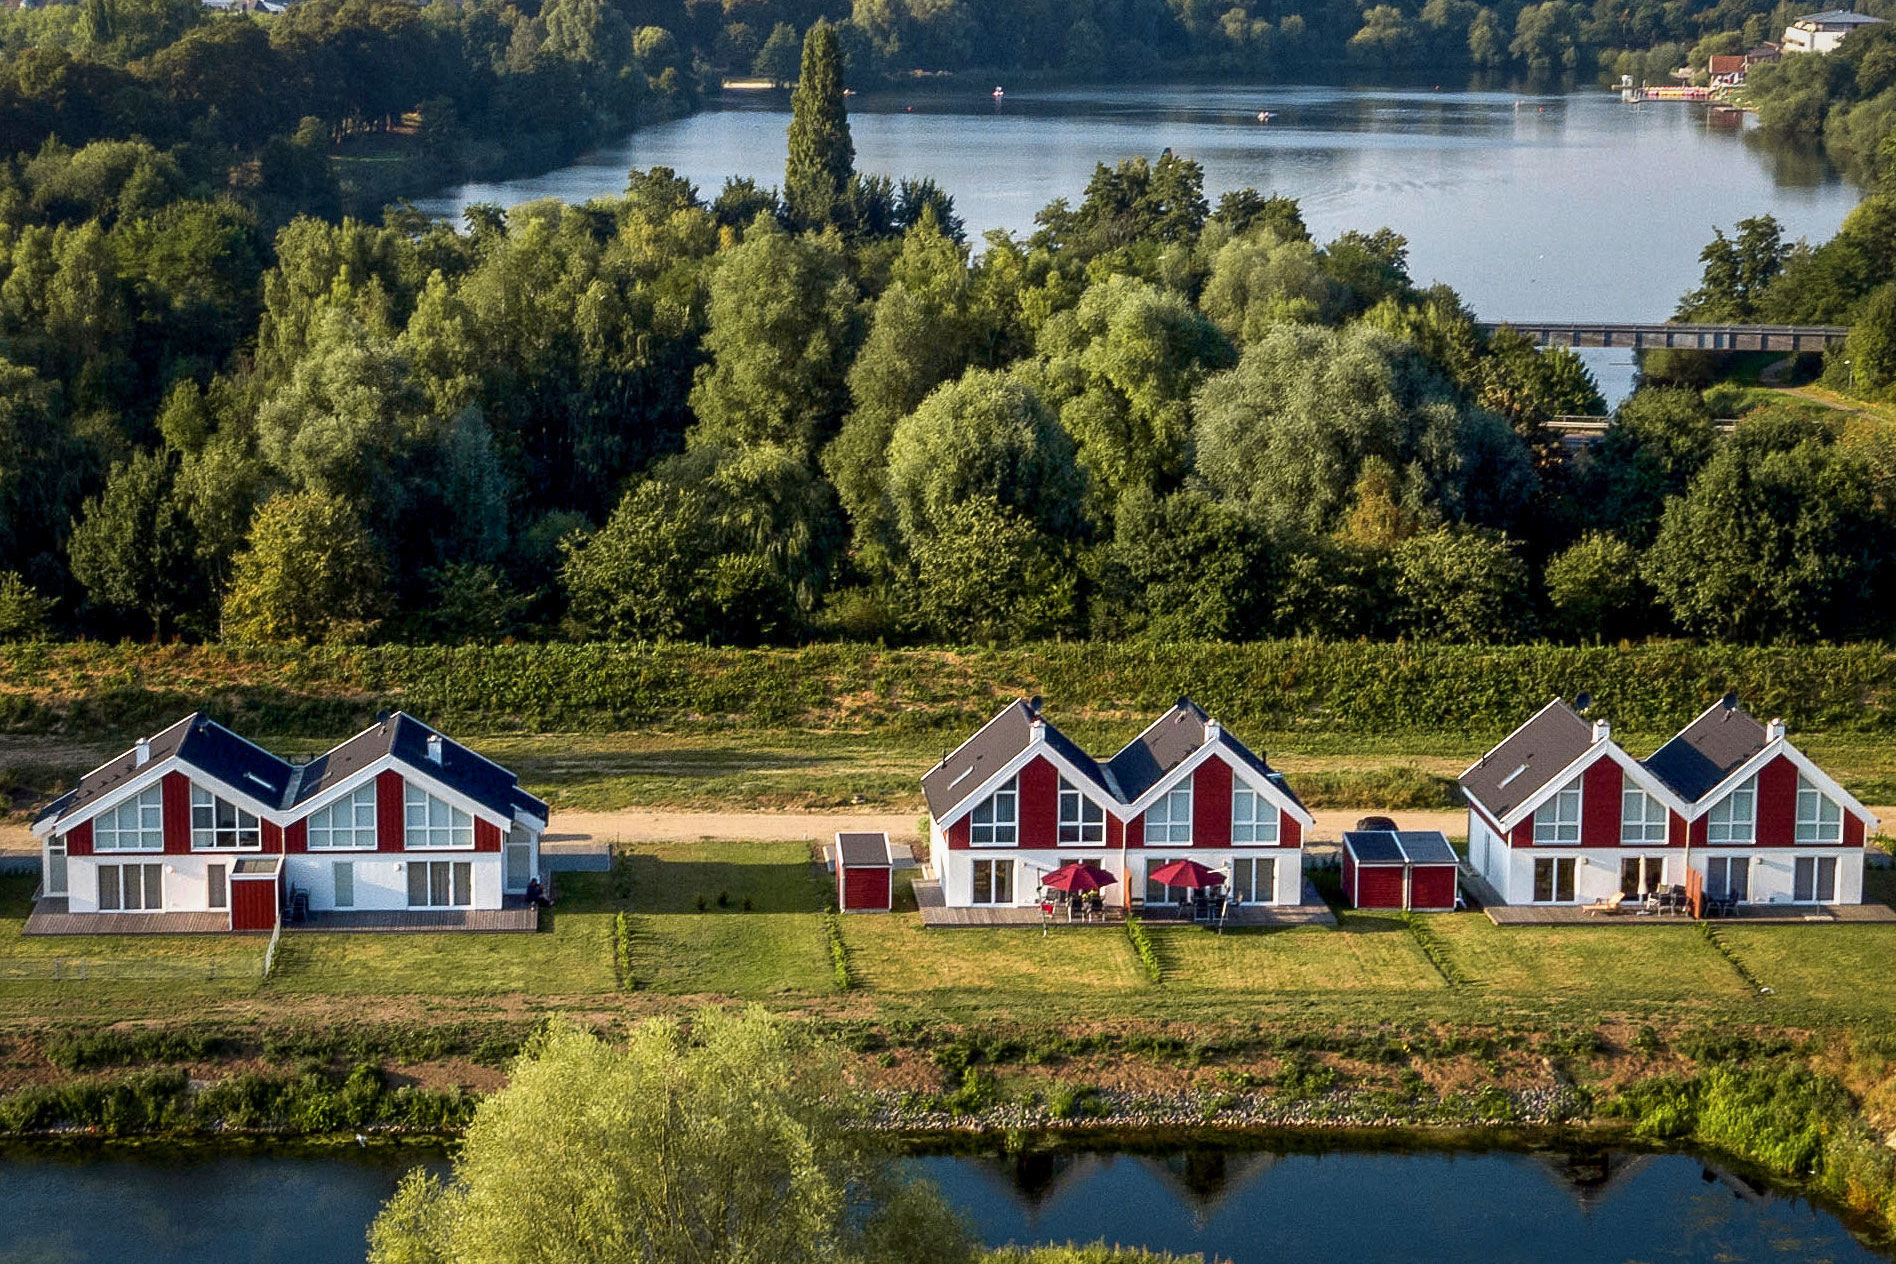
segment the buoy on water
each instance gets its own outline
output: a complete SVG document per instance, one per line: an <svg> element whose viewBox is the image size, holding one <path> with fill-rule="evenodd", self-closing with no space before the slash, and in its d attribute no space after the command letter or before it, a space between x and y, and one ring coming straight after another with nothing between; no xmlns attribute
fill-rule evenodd
<svg viewBox="0 0 1896 1264"><path fill-rule="evenodd" d="M992 91L991 96L997 100L1002 99L1005 95L1004 90L1001 86L997 85Z"/></svg>
<svg viewBox="0 0 1896 1264"><path fill-rule="evenodd" d="M1267 123L1276 116L1274 113L1267 110L1257 112L1257 120L1261 123Z"/></svg>

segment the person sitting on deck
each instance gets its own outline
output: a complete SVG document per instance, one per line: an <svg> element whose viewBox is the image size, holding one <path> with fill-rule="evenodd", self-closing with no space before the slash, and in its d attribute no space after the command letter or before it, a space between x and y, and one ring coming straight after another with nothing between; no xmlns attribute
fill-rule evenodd
<svg viewBox="0 0 1896 1264"><path fill-rule="evenodd" d="M537 876L533 876L528 882L525 893L525 899L530 906L536 906L542 908L549 908L552 902L545 894L544 889Z"/></svg>

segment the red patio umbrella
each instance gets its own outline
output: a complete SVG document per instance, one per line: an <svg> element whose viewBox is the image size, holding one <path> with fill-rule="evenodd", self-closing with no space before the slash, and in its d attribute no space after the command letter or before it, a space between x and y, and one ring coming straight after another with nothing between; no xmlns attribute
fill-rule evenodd
<svg viewBox="0 0 1896 1264"><path fill-rule="evenodd" d="M1169 887L1196 888L1222 885L1226 880L1225 875L1189 859L1182 859L1166 864L1148 874L1149 880Z"/></svg>
<svg viewBox="0 0 1896 1264"><path fill-rule="evenodd" d="M1116 883L1118 879L1086 862L1071 862L1054 871L1041 880L1041 886L1073 894L1097 891L1108 885Z"/></svg>

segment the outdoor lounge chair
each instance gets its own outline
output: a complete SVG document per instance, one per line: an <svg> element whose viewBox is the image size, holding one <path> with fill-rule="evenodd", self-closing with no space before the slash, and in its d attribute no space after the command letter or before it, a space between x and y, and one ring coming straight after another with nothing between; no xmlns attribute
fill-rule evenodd
<svg viewBox="0 0 1896 1264"><path fill-rule="evenodd" d="M1589 914L1598 914L1617 915L1623 911L1623 907L1627 898L1626 894L1622 891L1600 900L1593 901L1583 906Z"/></svg>

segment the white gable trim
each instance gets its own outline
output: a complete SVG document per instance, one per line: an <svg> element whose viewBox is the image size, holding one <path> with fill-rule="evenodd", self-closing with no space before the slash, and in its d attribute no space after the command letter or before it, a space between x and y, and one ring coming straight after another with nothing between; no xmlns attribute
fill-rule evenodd
<svg viewBox="0 0 1896 1264"><path fill-rule="evenodd" d="M1609 737L1594 742L1583 754L1548 780L1510 813L1498 817L1483 804L1482 808L1492 820L1497 818L1505 833L1510 833L1515 826L1530 818L1534 812L1589 769L1603 757L1610 759L1619 766L1625 775L1671 810L1685 815L1687 805L1668 787ZM1473 802L1476 796L1463 792Z"/></svg>
<svg viewBox="0 0 1896 1264"><path fill-rule="evenodd" d="M1241 780L1250 788L1264 795L1282 811L1289 814L1306 828L1314 827L1314 819L1308 811L1289 797L1283 789L1257 772L1220 742L1215 740L1205 743L1153 783L1143 795L1122 807L1132 817L1140 816L1181 781L1192 774L1203 764L1215 756L1232 768L1234 780Z"/></svg>
<svg viewBox="0 0 1896 1264"><path fill-rule="evenodd" d="M956 803L954 807L936 819L944 830L969 813L1004 783L1033 761L1036 756L1045 758L1086 797L1112 816L1125 820L1125 806L1106 795L1094 780L1082 772L1051 743L1043 739L1028 742L1024 748Z"/></svg>
<svg viewBox="0 0 1896 1264"><path fill-rule="evenodd" d="M229 800L256 816L273 824L281 824L281 814L274 804L267 804L253 795L212 775L197 765L175 754L149 764L118 786L74 812L47 819L34 825L31 832L35 838L44 838L54 833L63 834L160 783L168 773L178 772L195 785Z"/></svg>
<svg viewBox="0 0 1896 1264"><path fill-rule="evenodd" d="M1837 801L1866 825L1866 835L1873 835L1880 827L1880 820L1864 805L1836 782L1784 736L1768 741L1763 748L1705 794L1686 817L1689 822L1706 815L1734 790L1781 755L1788 760L1825 795Z"/></svg>
<svg viewBox="0 0 1896 1264"><path fill-rule="evenodd" d="M371 782L384 771L395 771L426 789L431 794L506 832L513 823L513 816L497 812L434 778L411 763L390 754L384 755L308 799L297 804L285 817L285 825L305 820L316 812Z"/></svg>

